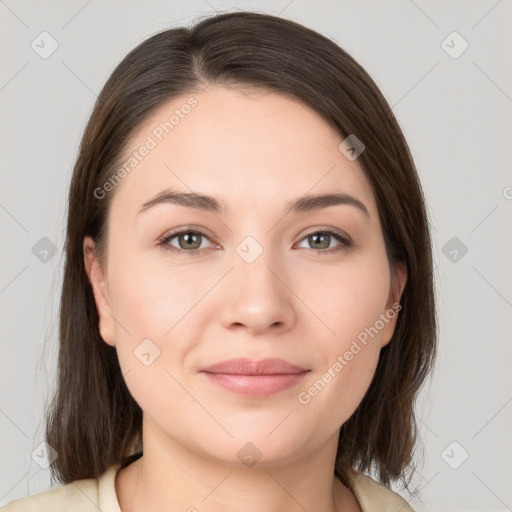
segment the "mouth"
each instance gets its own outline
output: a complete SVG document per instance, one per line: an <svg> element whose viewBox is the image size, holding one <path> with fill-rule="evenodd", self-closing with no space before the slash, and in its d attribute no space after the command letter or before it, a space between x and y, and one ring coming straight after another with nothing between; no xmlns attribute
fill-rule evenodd
<svg viewBox="0 0 512 512"><path fill-rule="evenodd" d="M200 370L210 381L232 392L249 397L261 398L272 395L298 384L310 370L292 364L280 359L267 359L259 361L254 361L244 358L239 358L224 361Z"/></svg>

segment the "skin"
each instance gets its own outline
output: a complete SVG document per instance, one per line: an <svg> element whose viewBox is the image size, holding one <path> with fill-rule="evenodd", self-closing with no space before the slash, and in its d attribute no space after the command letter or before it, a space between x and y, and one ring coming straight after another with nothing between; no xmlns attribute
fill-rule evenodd
<svg viewBox="0 0 512 512"><path fill-rule="evenodd" d="M159 510L238 511L361 511L353 492L332 476L340 426L352 415L372 381L381 348L390 341L398 314L306 405L296 397L319 379L365 328L372 326L401 296L407 278L404 266L398 267L399 279L392 284L376 202L371 187L357 160L349 161L337 148L343 138L309 108L296 100L276 93L229 89L217 86L193 95L199 103L116 187L109 212L106 268L100 267L91 238L84 238L84 255L100 318L99 329L104 342L115 346L127 386L144 412L143 429L144 456L116 474L116 492L123 512ZM264 398L246 398L213 384L199 369L233 357L280 358L311 371L298 385ZM214 214L171 203L161 204L137 216L140 206L168 187L212 195L226 202L231 212ZM369 218L352 205L337 205L315 211L285 214L284 204L302 195L334 192L345 192L362 200L369 212ZM324 250L308 241L308 234L327 228L339 229L354 242L347 250L320 254ZM139 148L153 128L173 114L191 95L172 99L144 123L130 143L130 149ZM184 252L178 255L157 244L160 239L177 227L205 231L196 257L177 236L168 243ZM260 244L264 252L250 265L236 252L236 247L249 234ZM149 337L161 353L148 367L133 354L137 346ZM263 454L255 466L248 468L236 457L239 450L249 441ZM325 243L331 249L342 244L333 238Z"/></svg>

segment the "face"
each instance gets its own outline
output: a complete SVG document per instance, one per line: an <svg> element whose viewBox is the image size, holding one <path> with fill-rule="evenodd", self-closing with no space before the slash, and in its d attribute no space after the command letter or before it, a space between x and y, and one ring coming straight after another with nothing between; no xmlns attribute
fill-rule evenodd
<svg viewBox="0 0 512 512"><path fill-rule="evenodd" d="M372 381L381 347L390 341L398 314L397 307L406 279L404 267L399 267L399 279L392 283L379 217L372 190L357 160L351 161L337 148L343 139L313 111L296 100L278 94L239 91L218 87L174 99L152 115L131 141L128 153L137 152L137 162L115 187L109 211L106 266L100 269L90 238L83 240L87 271L94 289L103 341L116 348L126 385L161 439L172 439L194 452L214 459L238 463L241 449L259 451L260 464L275 464L294 460L336 437L341 425L351 416ZM204 369L235 358L284 360L302 371L285 367L238 365L208 373ZM299 197L344 194L346 200L303 201L292 207ZM176 196L166 200L161 194L172 189L176 193L210 196L216 200ZM257 371L268 371L266 376L254 376Z"/></svg>

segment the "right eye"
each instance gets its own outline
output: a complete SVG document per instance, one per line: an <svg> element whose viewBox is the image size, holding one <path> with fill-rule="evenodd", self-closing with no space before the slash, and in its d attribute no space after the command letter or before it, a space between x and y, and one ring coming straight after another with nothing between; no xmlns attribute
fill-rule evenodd
<svg viewBox="0 0 512 512"><path fill-rule="evenodd" d="M204 233L195 230L185 229L166 235L159 243L164 249L183 254L184 253L189 253L192 255L201 254L204 248L202 239L212 240ZM178 246L177 246L170 243L176 238Z"/></svg>

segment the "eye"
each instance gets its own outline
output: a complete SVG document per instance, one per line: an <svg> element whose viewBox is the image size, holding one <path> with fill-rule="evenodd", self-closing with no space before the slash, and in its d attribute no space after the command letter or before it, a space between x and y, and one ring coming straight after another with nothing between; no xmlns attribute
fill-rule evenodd
<svg viewBox="0 0 512 512"><path fill-rule="evenodd" d="M346 236L338 232L325 229L327 230L313 231L306 235L302 240L305 240L309 244L311 249L318 249L316 252L323 255L335 252L346 250L352 245L352 241ZM331 242L339 241L339 245L332 247Z"/></svg>
<svg viewBox="0 0 512 512"><path fill-rule="evenodd" d="M165 249L180 254L188 253L191 255L200 255L207 248L208 244L204 245L204 240L212 241L205 233L197 230L185 229L183 230L174 232L166 236L159 241L159 245ZM309 232L302 240L309 244L309 248L322 255L335 253L336 252L346 250L352 245L351 239L340 232L325 229ZM331 246L335 241L339 241L339 245ZM219 247L219 246L211 242L214 246ZM174 243L172 243L176 239Z"/></svg>
<svg viewBox="0 0 512 512"><path fill-rule="evenodd" d="M203 243L204 239L212 241L204 232L187 229L172 233L160 240L159 245L170 251L178 253L183 253L187 252L193 255L202 254L205 245ZM176 239L177 247L170 242Z"/></svg>

